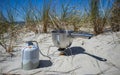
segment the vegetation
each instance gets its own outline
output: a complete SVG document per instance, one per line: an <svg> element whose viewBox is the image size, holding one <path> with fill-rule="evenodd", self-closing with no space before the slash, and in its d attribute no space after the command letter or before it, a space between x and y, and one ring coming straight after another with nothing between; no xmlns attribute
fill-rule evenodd
<svg viewBox="0 0 120 75"><path fill-rule="evenodd" d="M60 3L59 0L41 0L44 2L38 7L37 5L33 4L33 0L26 0L24 5L17 8L17 6L18 2L16 0L16 6L12 7L14 6L10 5L10 1L8 1L8 4L4 10L0 10L0 45L4 48L5 48L7 52L8 52L12 51L12 47L13 43L17 37L17 34L18 30L17 30L15 22L16 22L16 18L22 16L22 19L23 17L25 23L25 27L23 27L28 29L26 30L33 31L37 34L38 32L42 32L46 33L51 31L53 29L68 29L76 31L80 31L80 29L81 27L86 28L92 27L89 29L93 29L93 33L96 35L103 33L106 27L107 26L111 26L112 30L116 32L116 31L120 31L120 17L119 19L120 13L120 0L113 0L114 4L110 7L109 7L111 2L113 1L109 0L106 0L107 3L106 8L102 5L102 0L88 0L89 3L88 4L90 3L89 7L85 7L88 5L85 5L84 1L82 0L81 1L77 0L78 2L74 4L71 3L72 0L66 1L68 0L62 0L64 1ZM84 4L84 7L81 7L82 4ZM7 39L6 38L6 37L10 39L9 40ZM37 0L34 1L37 3ZM0 8L2 8L1 5ZM3 13L6 12L6 14ZM60 9L57 8L59 7ZM82 8L84 9L79 9ZM7 33L7 37L6 35ZM110 20L112 21L109 21Z"/></svg>
<svg viewBox="0 0 120 75"><path fill-rule="evenodd" d="M4 33L7 32L8 26L8 24L5 17L4 17L2 12L0 12L0 44L3 48L7 50L7 48L5 42L6 42L4 38Z"/></svg>
<svg viewBox="0 0 120 75"><path fill-rule="evenodd" d="M0 21L1 19L0 24L0 44L6 51L7 52L12 52L13 50L13 43L15 42L17 35L17 30L15 24L15 14L13 9L9 8L6 9L7 13L7 17L4 16L2 10L0 13Z"/></svg>
<svg viewBox="0 0 120 75"><path fill-rule="evenodd" d="M99 19L98 21L99 17L99 10L98 6L99 4L99 0L91 0L91 19L94 30L94 32L96 35L99 34L99 30L100 31L101 31L100 34L102 31L100 30L99 29L99 27L98 29L99 23L98 24Z"/></svg>
<svg viewBox="0 0 120 75"><path fill-rule="evenodd" d="M7 52L11 52L13 49L13 40L14 42L16 35L15 37L16 33L15 30L16 30L13 23L11 22L6 21L2 20L4 21L0 22L0 30L1 28L0 33L0 44L6 51ZM0 17L3 18L4 18L4 16ZM2 13L1 12L1 14L2 14ZM8 39L7 40L7 38L8 38Z"/></svg>
<svg viewBox="0 0 120 75"><path fill-rule="evenodd" d="M44 0L43 9L43 13L41 14L43 14L42 18L43 22L43 32L47 33L47 31L49 20L49 15L51 4L51 2L53 1L49 0L50 1Z"/></svg>
<svg viewBox="0 0 120 75"><path fill-rule="evenodd" d="M120 0L115 0L114 4L113 5L112 11L111 22L111 27L114 32L120 31L120 16L119 18L120 14Z"/></svg>
<svg viewBox="0 0 120 75"><path fill-rule="evenodd" d="M105 23L106 25L108 18L109 20L108 16L109 18L109 12L108 14L109 9L109 7L107 11L104 10L101 4L101 0L91 0L91 6L90 4L91 8L91 12L90 10L91 14L91 17L90 15L91 19L91 23L93 26L95 36L96 35L103 33L105 28ZM102 11L99 10L100 7Z"/></svg>
<svg viewBox="0 0 120 75"><path fill-rule="evenodd" d="M77 5L71 6L70 7L70 3L65 3L67 4L62 4L61 7L62 7L61 14L61 20L64 24L64 27L67 26L66 28L70 26L72 26L74 31L78 31L79 27L78 28L79 25L78 24L80 23L81 19L80 18L80 14L79 16L80 12L78 15Z"/></svg>

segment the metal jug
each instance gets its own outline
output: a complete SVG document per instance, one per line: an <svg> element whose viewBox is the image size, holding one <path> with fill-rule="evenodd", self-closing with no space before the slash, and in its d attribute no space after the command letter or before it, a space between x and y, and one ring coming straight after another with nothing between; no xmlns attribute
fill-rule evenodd
<svg viewBox="0 0 120 75"><path fill-rule="evenodd" d="M37 68L39 65L39 49L38 45L36 41L28 41L27 40L26 45L22 50L21 52L22 54L22 69L29 70Z"/></svg>

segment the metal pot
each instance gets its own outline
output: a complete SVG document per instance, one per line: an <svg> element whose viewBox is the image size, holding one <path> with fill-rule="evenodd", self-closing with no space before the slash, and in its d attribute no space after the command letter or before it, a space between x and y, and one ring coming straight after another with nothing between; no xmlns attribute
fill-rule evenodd
<svg viewBox="0 0 120 75"><path fill-rule="evenodd" d="M59 31L52 31L52 39L55 46L61 49L63 49L69 47L72 43L73 40L70 36L70 34L74 31L69 31L61 30Z"/></svg>
<svg viewBox="0 0 120 75"><path fill-rule="evenodd" d="M65 49L71 46L72 42L74 37L85 37L90 38L94 35L86 33L75 33L74 31L60 30L56 30L52 31L52 40L55 46L59 48L60 49Z"/></svg>

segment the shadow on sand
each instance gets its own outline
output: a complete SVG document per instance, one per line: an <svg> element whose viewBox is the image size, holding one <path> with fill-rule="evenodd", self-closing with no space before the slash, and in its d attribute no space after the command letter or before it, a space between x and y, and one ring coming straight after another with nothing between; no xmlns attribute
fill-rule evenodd
<svg viewBox="0 0 120 75"><path fill-rule="evenodd" d="M49 60L40 60L39 63L39 67L37 68L42 68L52 66L52 62Z"/></svg>
<svg viewBox="0 0 120 75"><path fill-rule="evenodd" d="M86 50L81 47L75 46L77 47L72 47L68 49L65 50L66 56L68 56L80 54L85 54L90 56L100 61L107 61L107 59L103 58L100 57L86 52L84 51Z"/></svg>

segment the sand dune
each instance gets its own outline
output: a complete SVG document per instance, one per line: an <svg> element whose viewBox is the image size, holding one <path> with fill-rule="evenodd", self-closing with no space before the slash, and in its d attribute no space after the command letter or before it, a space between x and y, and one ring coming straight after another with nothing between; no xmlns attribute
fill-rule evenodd
<svg viewBox="0 0 120 75"><path fill-rule="evenodd" d="M120 32L116 33L106 32L106 33L96 36L90 39L76 38L74 39L70 49L66 50L66 51L68 54L68 56L59 56L58 54L57 47L51 47L49 51L49 56L52 58L50 59L41 55L40 56L40 64L39 68L31 70L25 70L21 69L21 50L22 48L18 46L24 46L24 43L20 42L17 43L18 47L14 48L13 56L10 55L4 52L4 51L1 46L0 49L0 73L15 74L20 74L24 75L28 74L39 75L120 75L120 59L119 61L120 53L120 36L119 38ZM51 37L51 34L39 34L35 35L34 33L28 33L22 37L22 41L34 40L38 41L40 49L43 53L43 54L47 55L48 51L48 48L53 45ZM71 49L72 53L70 53L70 51Z"/></svg>

